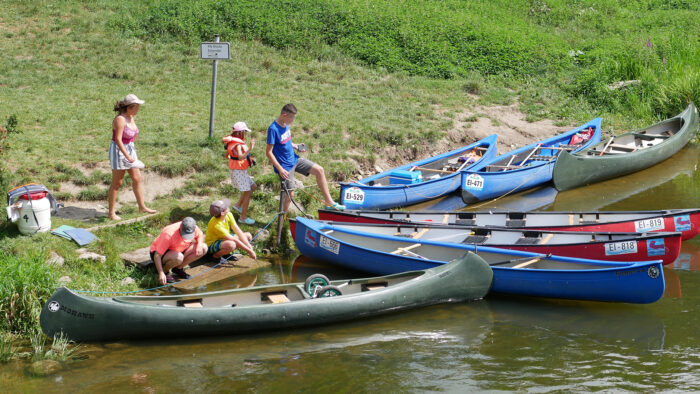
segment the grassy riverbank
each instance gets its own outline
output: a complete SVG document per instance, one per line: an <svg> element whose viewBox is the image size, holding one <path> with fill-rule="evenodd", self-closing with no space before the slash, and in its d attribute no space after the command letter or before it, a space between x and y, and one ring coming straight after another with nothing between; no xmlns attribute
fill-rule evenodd
<svg viewBox="0 0 700 394"><path fill-rule="evenodd" d="M111 178L106 156L113 103L131 92L146 100L136 120L142 132L136 146L149 172L183 181L181 187L149 204L162 213L144 222L96 231L99 240L88 248L107 257L105 264L79 261L73 244L49 234L21 237L14 224L0 221L0 265L4 271L1 293L3 350L9 333L26 339L36 334L38 310L63 275L71 278L71 288L125 292L155 285L153 273L123 266L119 253L148 245L164 225L190 214L206 227L209 201L224 196L238 198L227 180L227 170L219 141L234 121L243 120L254 130L258 165L250 171L262 188L254 194L250 214L264 224L277 212L278 185L263 152L266 128L286 102L294 102L300 110L293 128L295 141L310 145L309 158L323 164L332 182L358 178L360 170L371 171L378 160L393 163L430 155L433 142L445 140L458 114L473 105L520 103L530 119L552 118L570 125L603 115L607 131L620 131L675 114L691 100L700 101L699 5L683 1L605 2L554 1L436 2L303 0L293 2L257 1L123 1L5 1L0 19L0 123L8 131L0 135L0 185L2 190L28 182L44 183L61 200L104 201ZM211 40L215 32L231 44L232 60L219 62L215 139L207 139L212 62L199 60L199 42ZM313 186L297 197L310 212L321 205L308 194L319 194ZM51 250L66 258L63 267L44 265ZM624 89L610 90L607 85L628 79L641 81ZM126 219L139 216L133 204L125 204L120 215ZM53 223L87 227L80 221L55 218ZM456 132L470 140L468 125ZM387 157L387 146L394 146L397 157ZM120 284L126 276L136 279L132 285Z"/></svg>

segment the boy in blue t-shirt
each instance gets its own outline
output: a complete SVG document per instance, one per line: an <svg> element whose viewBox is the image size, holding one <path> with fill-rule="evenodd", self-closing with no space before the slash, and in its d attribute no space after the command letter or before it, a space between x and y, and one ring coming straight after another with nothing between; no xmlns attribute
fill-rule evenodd
<svg viewBox="0 0 700 394"><path fill-rule="evenodd" d="M331 198L323 167L309 160L300 157L294 152L295 148L301 152L307 151L303 143L299 145L292 143L290 127L295 118L297 110L292 103L284 105L278 118L274 120L268 129L267 138L266 154L283 184L289 192L291 198L293 198L294 182L294 173L298 172L306 176L310 174L315 175L318 185L323 195L326 207L344 211L345 206L335 202ZM286 198L283 207L284 212L288 211L290 200Z"/></svg>

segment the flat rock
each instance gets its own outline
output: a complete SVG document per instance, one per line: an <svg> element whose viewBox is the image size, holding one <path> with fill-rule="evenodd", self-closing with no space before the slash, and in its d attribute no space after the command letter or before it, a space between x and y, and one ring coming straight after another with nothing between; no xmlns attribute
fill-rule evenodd
<svg viewBox="0 0 700 394"><path fill-rule="evenodd" d="M56 253L55 251L51 251L47 260L46 259L46 264L61 267L64 265L64 258Z"/></svg>
<svg viewBox="0 0 700 394"><path fill-rule="evenodd" d="M93 252L87 251L81 251L78 257L80 259L89 260L97 262L103 263L106 261L106 257Z"/></svg>
<svg viewBox="0 0 700 394"><path fill-rule="evenodd" d="M120 256L124 261L126 265L136 265L142 267L146 267L153 263L150 258L150 246L142 248L133 251L122 253Z"/></svg>
<svg viewBox="0 0 700 394"><path fill-rule="evenodd" d="M41 360L33 363L29 366L27 370L28 374L35 376L45 376L50 375L58 371L62 368L60 363L55 360Z"/></svg>

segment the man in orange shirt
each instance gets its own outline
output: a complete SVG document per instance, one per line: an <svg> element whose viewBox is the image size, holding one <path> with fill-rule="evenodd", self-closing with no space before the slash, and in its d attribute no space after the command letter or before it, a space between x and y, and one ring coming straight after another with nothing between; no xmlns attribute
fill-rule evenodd
<svg viewBox="0 0 700 394"><path fill-rule="evenodd" d="M171 283L176 282L170 271L182 279L188 279L190 276L182 269L189 264L204 256L207 251L207 247L204 241L204 233L197 227L196 222L192 217L186 217L181 222L177 222L169 225L164 228L161 233L153 242L150 249L151 258L155 265L159 276L159 280L161 284Z"/></svg>

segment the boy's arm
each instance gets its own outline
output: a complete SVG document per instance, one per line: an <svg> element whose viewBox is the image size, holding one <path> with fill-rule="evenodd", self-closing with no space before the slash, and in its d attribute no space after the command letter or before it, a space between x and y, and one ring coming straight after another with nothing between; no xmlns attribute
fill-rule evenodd
<svg viewBox="0 0 700 394"><path fill-rule="evenodd" d="M283 168L282 168L273 153L273 149L274 145L272 144L267 144L266 147L266 155L269 160L273 166L277 170L279 174L282 179L287 179L290 173Z"/></svg>

